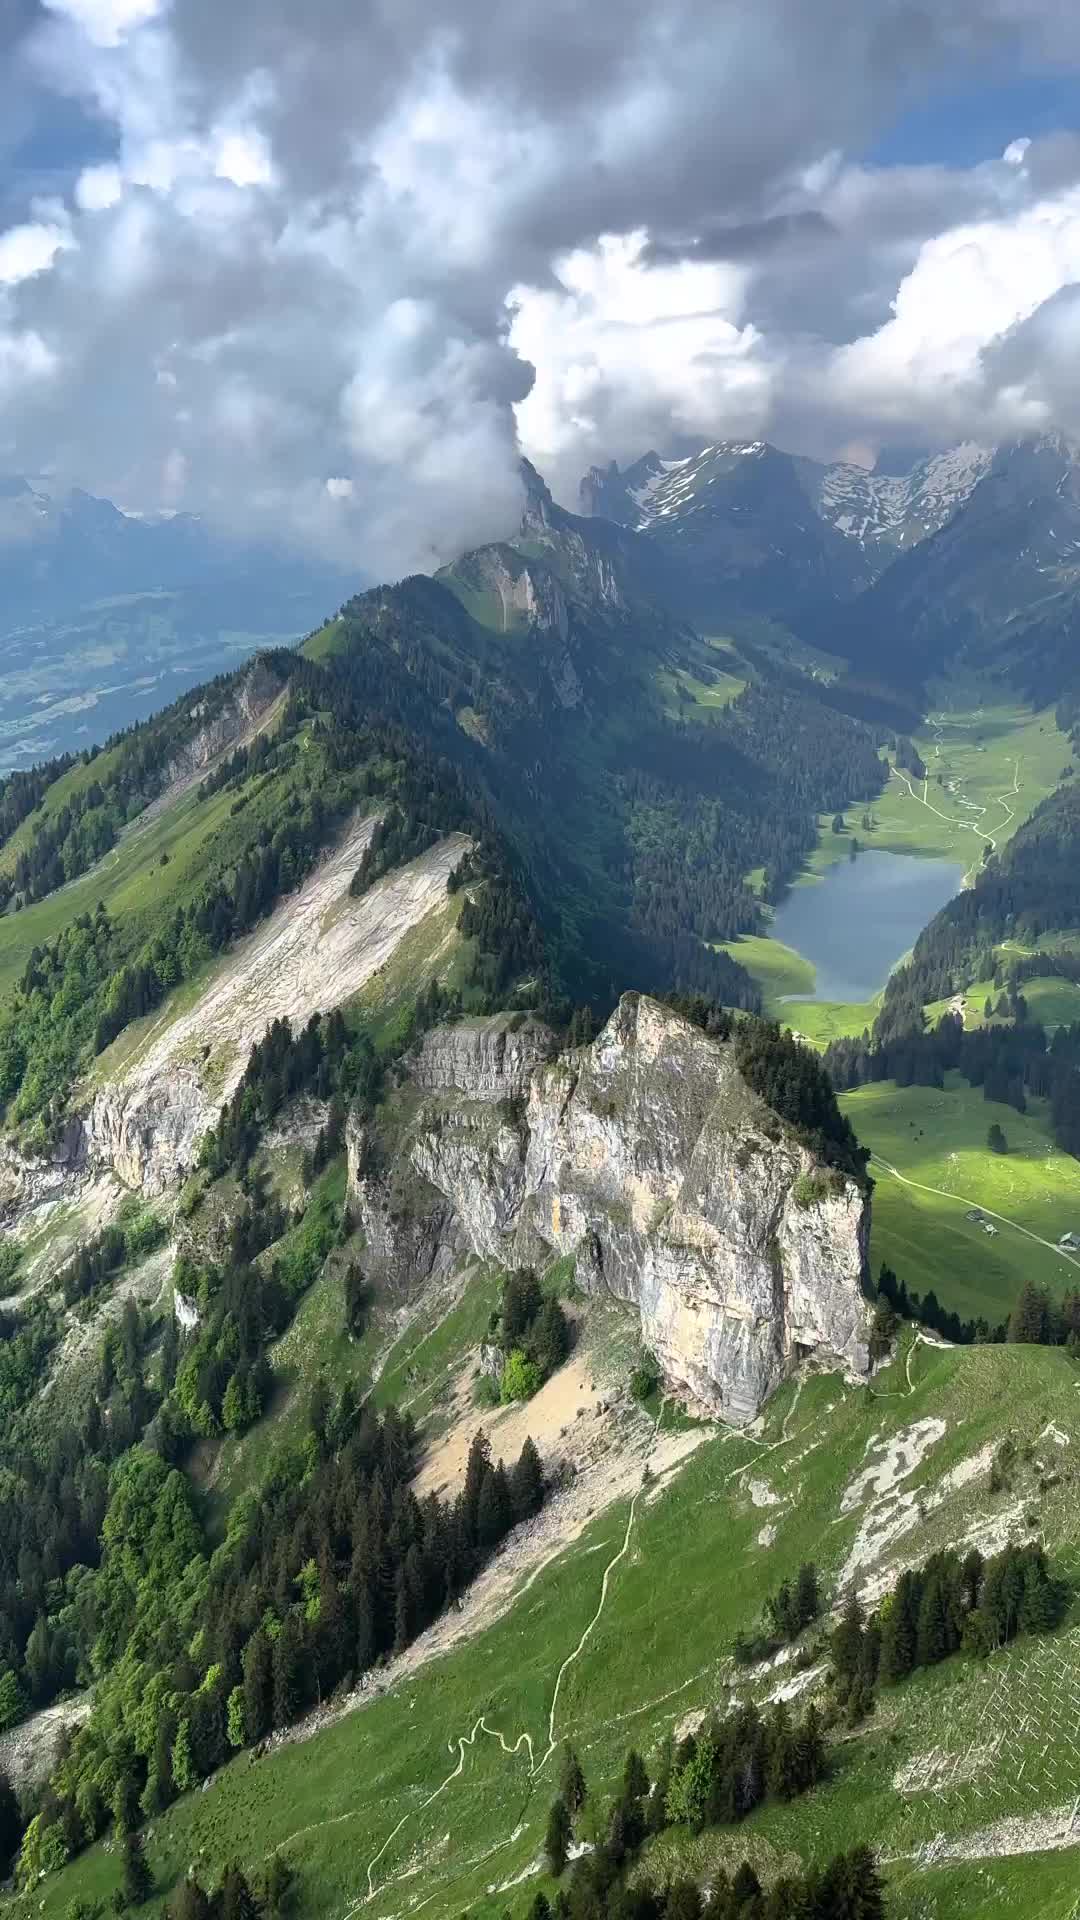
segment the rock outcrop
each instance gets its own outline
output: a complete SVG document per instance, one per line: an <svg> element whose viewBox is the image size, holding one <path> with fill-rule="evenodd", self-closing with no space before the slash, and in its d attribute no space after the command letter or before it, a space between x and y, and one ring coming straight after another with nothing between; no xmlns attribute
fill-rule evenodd
<svg viewBox="0 0 1080 1920"><path fill-rule="evenodd" d="M470 1021L428 1036L419 1052L415 1089L424 1095L381 1168L370 1137L354 1128L350 1134L350 1198L372 1250L373 1272L406 1290L439 1260L467 1251L517 1265L573 1254L579 1283L588 1293L609 1293L639 1309L642 1335L670 1379L727 1420L744 1423L803 1356L818 1353L863 1373L867 1366L868 1311L864 1295L869 1217L867 1198L852 1179L820 1165L741 1079L732 1046L715 1041L675 1013L642 996L627 995L593 1045L552 1059L553 1038L538 1024Z"/></svg>
<svg viewBox="0 0 1080 1920"><path fill-rule="evenodd" d="M412 1083L425 1092L459 1092L473 1099L491 1101L523 1099L527 1094L535 1068L556 1056L559 1043L550 1028L535 1019L503 1014L480 1020L466 1020L428 1032L422 1039L411 1068Z"/></svg>

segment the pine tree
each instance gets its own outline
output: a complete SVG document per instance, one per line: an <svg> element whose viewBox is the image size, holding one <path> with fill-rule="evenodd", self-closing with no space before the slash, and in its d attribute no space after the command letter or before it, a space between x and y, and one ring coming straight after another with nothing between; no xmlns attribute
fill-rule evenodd
<svg viewBox="0 0 1080 1920"><path fill-rule="evenodd" d="M915 1663L920 1666L929 1666L937 1663L945 1657L947 1650L944 1611L944 1599L940 1579L934 1574L925 1580L919 1608L916 1637Z"/></svg>
<svg viewBox="0 0 1080 1920"><path fill-rule="evenodd" d="M888 1608L883 1610L880 1667L883 1678L889 1682L896 1682L906 1677L912 1670L915 1662L918 1620L919 1586L910 1571L901 1575Z"/></svg>
<svg viewBox="0 0 1080 1920"><path fill-rule="evenodd" d="M470 1547L476 1547L477 1531L480 1501L484 1486L491 1472L490 1445L482 1427L477 1432L470 1446L462 1497L462 1510L465 1535Z"/></svg>
<svg viewBox="0 0 1080 1920"><path fill-rule="evenodd" d="M233 1748L240 1749L247 1743L247 1735L244 1702L245 1698L243 1686L237 1685L228 1695L226 1728L228 1742Z"/></svg>
<svg viewBox="0 0 1080 1920"><path fill-rule="evenodd" d="M277 1849L269 1859L264 1873L262 1908L268 1920L280 1920L286 1909L293 1880L293 1872L284 1855Z"/></svg>
<svg viewBox="0 0 1080 1920"><path fill-rule="evenodd" d="M195 1785L198 1777L192 1754L189 1720L185 1717L179 1722L171 1756L173 1778L178 1792L183 1793Z"/></svg>
<svg viewBox="0 0 1080 1920"><path fill-rule="evenodd" d="M1050 1631L1057 1625L1061 1610L1058 1589L1050 1578L1041 1554L1029 1556L1024 1572L1023 1594L1019 1605L1018 1620L1019 1629L1026 1633L1038 1633Z"/></svg>
<svg viewBox="0 0 1080 1920"><path fill-rule="evenodd" d="M139 1789L133 1758L126 1754L121 1762L114 1789L112 1808L114 1823L118 1834L123 1834L136 1829L139 1823Z"/></svg>
<svg viewBox="0 0 1080 1920"><path fill-rule="evenodd" d="M215 1920L258 1920L258 1908L251 1889L245 1875L235 1862L226 1868L215 1904L216 1909Z"/></svg>
<svg viewBox="0 0 1080 1920"><path fill-rule="evenodd" d="M354 1654L357 1671L363 1673L370 1667L375 1656L375 1631L369 1583L365 1579L354 1595L355 1634Z"/></svg>
<svg viewBox="0 0 1080 1920"><path fill-rule="evenodd" d="M669 1889L664 1909L665 1920L701 1920L703 1909L702 1897L696 1882L688 1878L679 1878L673 1882Z"/></svg>
<svg viewBox="0 0 1080 1920"><path fill-rule="evenodd" d="M566 1804L560 1795L551 1805L545 1835L545 1852L550 1872L556 1878L560 1877L566 1867L572 1834L571 1818Z"/></svg>
<svg viewBox="0 0 1080 1920"><path fill-rule="evenodd" d="M475 1537L478 1551L483 1558L491 1553L508 1531L512 1516L510 1494L502 1461L495 1468L489 1471L483 1482L478 1505Z"/></svg>
<svg viewBox="0 0 1080 1920"><path fill-rule="evenodd" d="M299 1617L291 1610L286 1616L273 1648L273 1709L274 1725L281 1726L289 1724L297 1717L303 1704L303 1631Z"/></svg>
<svg viewBox="0 0 1080 1920"><path fill-rule="evenodd" d="M1047 1299L1042 1291L1029 1281L1024 1284L1009 1319L1008 1340L1012 1343L1038 1344L1043 1342L1047 1315Z"/></svg>
<svg viewBox="0 0 1080 1920"><path fill-rule="evenodd" d="M816 1618L820 1610L820 1600L817 1568L814 1563L808 1562L799 1567L794 1594L794 1609L799 1631Z"/></svg>
<svg viewBox="0 0 1080 1920"><path fill-rule="evenodd" d="M143 1851L141 1836L136 1830L127 1833L124 1840L122 1882L124 1896L128 1906L141 1906L149 1896L153 1886L152 1876Z"/></svg>
<svg viewBox="0 0 1080 1920"><path fill-rule="evenodd" d="M195 1875L190 1875L182 1881L170 1900L167 1909L171 1920L210 1920L210 1901Z"/></svg>
<svg viewBox="0 0 1080 1920"><path fill-rule="evenodd" d="M961 1568L961 1588L964 1604L969 1611L973 1611L978 1605L982 1582L984 1566L983 1554L973 1546L966 1555Z"/></svg>
<svg viewBox="0 0 1080 1920"><path fill-rule="evenodd" d="M786 1703L780 1702L774 1709L769 1730L766 1770L766 1786L769 1793L783 1799L793 1798L798 1791L796 1747Z"/></svg>
<svg viewBox="0 0 1080 1920"><path fill-rule="evenodd" d="M520 1454L510 1475L510 1497L515 1522L520 1522L535 1515L542 1505L544 1496L544 1482L542 1465L538 1451L531 1437L526 1437Z"/></svg>
<svg viewBox="0 0 1080 1920"><path fill-rule="evenodd" d="M242 1658L244 1677L244 1720L248 1742L255 1742L263 1738L272 1724L273 1700L273 1648L266 1631L260 1626L246 1644Z"/></svg>
<svg viewBox="0 0 1080 1920"><path fill-rule="evenodd" d="M737 1870L732 1885L732 1892L736 1907L744 1906L761 1895L761 1883L749 1862L744 1861Z"/></svg>
<svg viewBox="0 0 1080 1920"><path fill-rule="evenodd" d="M631 1749L627 1754L622 1777L622 1791L627 1798L637 1800L643 1799L649 1792L649 1777L642 1757L635 1749Z"/></svg>
<svg viewBox="0 0 1080 1920"><path fill-rule="evenodd" d="M6 1770L0 1770L0 1879L7 1878L19 1846L22 1833L22 1825L17 1798Z"/></svg>
<svg viewBox="0 0 1080 1920"><path fill-rule="evenodd" d="M412 1637L408 1587L403 1563L398 1569L395 1581L395 1627L393 1649L395 1655L401 1654L409 1644Z"/></svg>
<svg viewBox="0 0 1080 1920"><path fill-rule="evenodd" d="M585 1802L587 1791L585 1777L576 1752L569 1744L565 1744L562 1750L559 1773L559 1796L569 1810L572 1818L577 1816Z"/></svg>
<svg viewBox="0 0 1080 1920"><path fill-rule="evenodd" d="M529 1350L546 1378L566 1360L570 1346L570 1329L564 1310L556 1297L552 1294L545 1301L531 1329L528 1340Z"/></svg>
<svg viewBox="0 0 1080 1920"><path fill-rule="evenodd" d="M663 1831L667 1823L667 1800L673 1769L673 1749L670 1733L663 1742L652 1787L646 1807L646 1823L649 1833L654 1835Z"/></svg>

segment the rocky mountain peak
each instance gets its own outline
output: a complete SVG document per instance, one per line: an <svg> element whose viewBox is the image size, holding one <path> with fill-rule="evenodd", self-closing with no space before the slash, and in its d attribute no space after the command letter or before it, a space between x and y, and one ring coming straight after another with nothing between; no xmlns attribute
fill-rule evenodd
<svg viewBox="0 0 1080 1920"><path fill-rule="evenodd" d="M868 1312L863 1292L870 1208L854 1180L820 1165L741 1079L733 1044L712 1039L680 1015L645 995L626 994L592 1045L558 1055L554 1037L536 1025L474 1018L427 1035L411 1083L425 1098L398 1145L394 1174L383 1173L361 1127L350 1136L350 1205L362 1226L375 1281L407 1295L421 1286L439 1262L464 1252L518 1266L574 1255L579 1285L589 1294L610 1294L638 1309L643 1342L655 1353L672 1384L733 1424L745 1423L801 1359L816 1354L865 1373Z"/></svg>

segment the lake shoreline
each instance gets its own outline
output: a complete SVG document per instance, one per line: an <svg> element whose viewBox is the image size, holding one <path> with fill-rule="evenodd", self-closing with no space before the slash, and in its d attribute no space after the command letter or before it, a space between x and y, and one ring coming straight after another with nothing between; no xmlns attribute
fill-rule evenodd
<svg viewBox="0 0 1080 1920"><path fill-rule="evenodd" d="M892 850L863 848L850 861L831 863L814 886L793 887L774 910L768 936L803 959L814 971L814 991L778 995L777 1004L867 1003L881 992L894 968L904 960L929 922L960 891L965 871L960 863L938 857L911 858Z"/></svg>

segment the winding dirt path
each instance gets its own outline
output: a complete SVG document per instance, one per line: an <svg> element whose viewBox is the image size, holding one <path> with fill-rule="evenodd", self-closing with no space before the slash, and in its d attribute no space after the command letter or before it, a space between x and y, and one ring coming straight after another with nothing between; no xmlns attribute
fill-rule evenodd
<svg viewBox="0 0 1080 1920"><path fill-rule="evenodd" d="M943 812L931 804L928 797L929 774L924 775L923 792L919 795L905 770L890 765L889 775L901 781L912 799L923 806L935 816L956 829L970 831L983 841L992 852L996 851L997 839L973 821L959 819ZM1006 817L1001 826L1011 824L1016 815L1008 801L1020 793L1020 760L1017 755L1013 764L1014 777L1013 786L1004 794L992 795L989 802L1002 808ZM987 806L970 801L959 790L959 786L967 776L963 775L953 788L958 806L964 807L982 818L987 813ZM939 735L934 748L935 755L941 755L940 722L932 721ZM965 874L965 884L969 882L971 874Z"/></svg>
<svg viewBox="0 0 1080 1920"><path fill-rule="evenodd" d="M457 1745L458 1757L455 1766L417 1808L407 1810L367 1865L367 1892L346 1909L342 1920L349 1920L359 1907L370 1902L389 1882L374 1884L375 1871L390 1845L411 1818L426 1811L464 1771L466 1750L474 1747L479 1732L497 1740L504 1754L511 1758L524 1747L529 1755L531 1784L542 1772L557 1745L556 1721L559 1698L565 1676L580 1657L606 1606L612 1573L629 1551L639 1498L649 1483L646 1467L632 1496L622 1543L605 1567L597 1607L575 1647L559 1667L550 1704L547 1735L548 1744L540 1760L536 1762L531 1734L526 1731L520 1732L512 1746L500 1730L488 1726L482 1714L468 1733L449 1743L451 1752ZM667 1400L662 1399L653 1431L653 1443L658 1436Z"/></svg>
<svg viewBox="0 0 1080 1920"><path fill-rule="evenodd" d="M871 1163L894 1177L902 1184L922 1192L952 1200L970 1208L976 1208L988 1218L998 1221L1037 1243L1062 1260L1080 1270L1080 1259L1012 1219L967 1196L913 1180L875 1152L871 1152Z"/></svg>
<svg viewBox="0 0 1080 1920"><path fill-rule="evenodd" d="M441 1783L421 1804L416 1813L422 1813L437 1800L464 1770L466 1749L474 1747L479 1732L497 1740L504 1753L512 1758L523 1745L527 1746L531 1762L533 1753L531 1737L526 1733L521 1733L513 1746L509 1745L501 1732L488 1726L482 1714L468 1735L457 1739L458 1757L456 1765ZM357 1906L371 1900L379 1890L373 1883L373 1874L379 1862L392 1842L412 1815L411 1809L400 1820L367 1867L368 1893L346 1910L347 1914L355 1911Z"/></svg>
<svg viewBox="0 0 1080 1920"><path fill-rule="evenodd" d="M605 1568L602 1580L600 1596L596 1611L584 1630L576 1646L562 1663L557 1674L549 1712L548 1733L548 1745L540 1761L531 1769L534 1777L542 1771L556 1746L556 1717L559 1696L565 1676L581 1655L599 1620L606 1604L611 1574L628 1551L632 1534L638 1500L645 1481L635 1491L632 1497L622 1544Z"/></svg>

